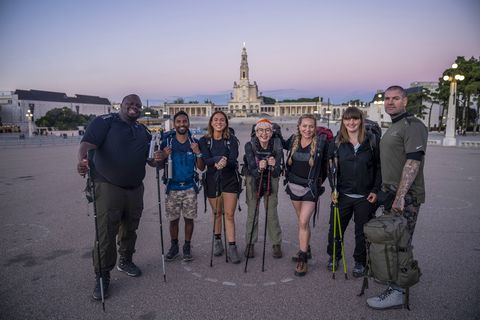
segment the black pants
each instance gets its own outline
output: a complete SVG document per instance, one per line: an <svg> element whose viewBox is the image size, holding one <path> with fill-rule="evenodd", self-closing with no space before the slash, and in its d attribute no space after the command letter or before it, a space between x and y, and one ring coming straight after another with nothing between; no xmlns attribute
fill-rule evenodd
<svg viewBox="0 0 480 320"><path fill-rule="evenodd" d="M367 201L366 197L357 199L346 196L347 195L340 194L338 203L342 235L343 237L345 231L352 216L354 217L355 227L355 247L353 256L355 261L366 265L366 255L365 236L363 230L364 224L368 222L373 217L376 207ZM330 222L328 241L327 252L331 257L333 254L333 205L331 205ZM340 238L337 231L336 257L341 258L341 247Z"/></svg>

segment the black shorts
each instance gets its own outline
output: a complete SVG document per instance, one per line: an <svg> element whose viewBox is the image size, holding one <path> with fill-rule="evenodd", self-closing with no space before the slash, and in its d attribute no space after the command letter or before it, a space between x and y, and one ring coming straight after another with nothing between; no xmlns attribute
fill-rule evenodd
<svg viewBox="0 0 480 320"><path fill-rule="evenodd" d="M218 192L234 193L238 193L240 187L239 182L235 173L229 174L223 174L221 178L221 186L217 186L217 181L216 181L213 173L207 173L206 178L206 187L205 189L207 193L207 198L216 198Z"/></svg>
<svg viewBox="0 0 480 320"><path fill-rule="evenodd" d="M307 192L305 195L301 196L297 196L292 193L287 185L286 189L285 190L288 195L289 195L291 200L294 201L306 201L317 202L319 195L314 194L312 191Z"/></svg>

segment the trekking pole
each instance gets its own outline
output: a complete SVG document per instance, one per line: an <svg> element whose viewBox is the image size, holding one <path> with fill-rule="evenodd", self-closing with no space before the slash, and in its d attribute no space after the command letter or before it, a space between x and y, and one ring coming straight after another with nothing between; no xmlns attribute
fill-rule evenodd
<svg viewBox="0 0 480 320"><path fill-rule="evenodd" d="M266 196L264 197L265 209L265 217L264 238L263 249L262 266L262 272L264 272L265 255L266 243L267 230L268 218L268 205L270 189L271 177L271 172L273 168L269 166L267 169L268 170L267 175L267 185Z"/></svg>
<svg viewBox="0 0 480 320"><path fill-rule="evenodd" d="M98 265L100 288L102 304L103 311L105 312L105 300L104 289L103 278L101 258L100 249L99 236L98 225L97 210L96 203L95 184L92 173L93 169L92 170L93 165L89 166L88 180L90 181L91 187L93 207L94 219L95 228L96 244L96 248L98 260Z"/></svg>
<svg viewBox="0 0 480 320"><path fill-rule="evenodd" d="M161 196L160 177L159 173L160 169L158 162L156 165L156 171L157 193L158 198L159 220L160 231L161 249L162 265L164 282L166 282L165 261L164 256L164 252L163 229L162 217L161 204ZM159 135L154 134L150 143L149 154L148 159L153 161L155 149L158 145L158 141Z"/></svg>
<svg viewBox="0 0 480 320"><path fill-rule="evenodd" d="M336 215L338 223L338 229L340 238L341 248L341 255L343 264L343 268L346 281L347 279L348 281L348 277L346 265L344 250L344 240L341 227L339 209L337 205L336 205L334 209L336 210Z"/></svg>
<svg viewBox="0 0 480 320"><path fill-rule="evenodd" d="M254 229L257 215L259 208L261 189L263 186L263 175L264 171L262 170L260 173L260 177L259 184L257 188L256 199L256 203L253 220L249 241L247 249L247 254L244 271L246 274L249 259L250 251L251 248Z"/></svg>
<svg viewBox="0 0 480 320"><path fill-rule="evenodd" d="M336 234L337 228L336 223L337 225L336 212L336 203L332 201L332 207L333 229L333 244L332 265L332 279L335 279L336 265L336 246L337 238ZM330 164L330 170L332 178L333 192L337 198L336 181L336 168L332 160L329 160ZM338 198L334 200L338 201Z"/></svg>
<svg viewBox="0 0 480 320"><path fill-rule="evenodd" d="M164 282L166 282L165 260L164 255L164 248L163 227L162 219L161 202L160 181L159 173L160 169L158 163L156 166L156 171L157 189L158 201L159 217L160 231L161 249L162 265Z"/></svg>

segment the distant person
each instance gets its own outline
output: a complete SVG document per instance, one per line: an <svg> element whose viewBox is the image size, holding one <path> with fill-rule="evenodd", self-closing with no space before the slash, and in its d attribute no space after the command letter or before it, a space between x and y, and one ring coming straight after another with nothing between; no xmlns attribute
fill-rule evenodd
<svg viewBox="0 0 480 320"><path fill-rule="evenodd" d="M293 260L297 262L294 274L297 276L304 276L308 271L307 260L311 258L310 239L310 220L315 210L316 203L322 191L322 184L326 177L327 173L327 160L329 145L325 135L316 136L316 120L313 115L307 114L300 117L297 124L297 133L294 133L286 142L285 147L288 151L286 166L287 171L286 178L287 184L286 191L291 200L297 216L298 222L299 251Z"/></svg>
<svg viewBox="0 0 480 320"><path fill-rule="evenodd" d="M222 229L222 208L225 215L226 238L228 242L227 254L228 258L232 263L237 264L241 262L238 252L236 242L234 213L237 205L238 195L241 186L238 176L238 153L239 143L237 139L230 130L226 114L221 111L215 111L209 119L207 134L200 139L199 143L205 165L207 166L206 175L206 192L215 220L215 233L213 254L220 257L224 251L221 235Z"/></svg>
<svg viewBox="0 0 480 320"><path fill-rule="evenodd" d="M420 206L425 200L425 191L423 171L428 135L428 131L425 125L413 115L406 112L407 100L406 90L399 86L391 86L384 92L384 105L386 113L391 116L392 123L381 139L380 148L382 187L383 191L395 193L395 197L390 212L385 212L404 216L407 220L407 230L411 235L409 243L411 243L419 211ZM367 299L367 306L376 309L385 309L403 306L405 290L392 282L384 292L378 296Z"/></svg>
<svg viewBox="0 0 480 320"><path fill-rule="evenodd" d="M353 215L355 226L355 247L353 256L355 263L352 273L355 278L364 276L366 261L366 248L363 227L373 216L376 208L375 203L377 199L377 194L381 186L381 181L379 141L374 134L366 131L363 114L361 110L356 107L347 107L343 114L339 131L334 141L330 146L329 158L337 168L337 194L331 193L332 202L338 204L341 231L343 235ZM333 210L331 210L327 252L330 257L327 266L328 270L333 271L333 231L334 223ZM336 250L335 265L337 269L341 256L341 250ZM342 248L338 238L336 248ZM333 190L332 180L330 178L330 184Z"/></svg>
<svg viewBox="0 0 480 320"><path fill-rule="evenodd" d="M92 175L95 185L95 192L102 274L105 297L109 294L110 272L115 266L117 258L117 240L119 245L118 252L120 256L117 269L133 277L141 276L141 271L132 260L137 236L136 232L142 214L144 189L143 182L151 138L150 134L146 128L137 122L141 112L142 104L138 95L130 94L123 98L119 112L96 117L89 125L81 141L79 149L77 170L80 175L85 176L92 165ZM100 287L97 250L93 250L93 263L96 276L96 283L93 293L94 300L101 300ZM89 150L94 150L93 156L87 155ZM159 152L155 156L159 162ZM154 165L153 160L150 165Z"/></svg>
<svg viewBox="0 0 480 320"><path fill-rule="evenodd" d="M269 238L272 243L273 258L281 258L283 254L281 249L282 235L277 209L278 203L278 189L281 170L281 163L283 155L282 141L278 138L273 138L273 125L268 119L260 119L255 126L255 135L250 141L245 144L245 155L246 165L244 174L246 181L246 202L248 207L248 211L245 240L247 244L244 255L252 259L255 255L254 250L254 245L257 241L258 237L258 223L260 210L256 211L257 202L261 201L257 196L263 197L265 207L267 207L265 201L268 197L268 210L267 225ZM255 224L253 218L256 213ZM267 180L270 173L270 181ZM267 190L270 192L267 196Z"/></svg>
<svg viewBox="0 0 480 320"><path fill-rule="evenodd" d="M194 227L194 221L197 217L197 210L198 176L196 169L203 170L205 166L202 159L202 155L197 140L191 136L189 129L190 124L188 114L183 111L178 111L173 118L173 123L175 130L171 133L166 133L164 138L160 146L161 153L160 157L161 161L161 167L170 155L172 168L165 168L166 182L166 197L165 206L166 216L170 223L169 229L171 238L171 246L166 256L166 261L174 261L179 255L179 247L178 243L179 225L180 215L184 218L185 229L184 234L185 242L182 248L183 258L184 262L193 260L191 249L191 243ZM168 176L168 171L172 171L172 177Z"/></svg>

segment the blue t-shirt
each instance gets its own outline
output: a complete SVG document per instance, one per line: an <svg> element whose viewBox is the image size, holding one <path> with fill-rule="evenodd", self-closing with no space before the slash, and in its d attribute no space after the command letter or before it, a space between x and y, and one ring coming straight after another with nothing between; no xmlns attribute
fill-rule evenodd
<svg viewBox="0 0 480 320"><path fill-rule="evenodd" d="M94 165L95 180L100 181L105 181L123 188L134 188L140 186L145 176L145 168L151 139L151 135L143 125L136 123L130 124L122 120L118 114L113 113L97 117L89 124L83 137L81 142L87 142L97 146L92 160Z"/></svg>
<svg viewBox="0 0 480 320"><path fill-rule="evenodd" d="M186 190L194 187L194 180L196 169L196 157L191 148L191 143L199 143L195 138L189 137L185 143L181 143L174 137L164 139L160 146L160 150L162 150L169 145L172 149L171 160L172 158L172 177L169 177L167 189L170 190Z"/></svg>

